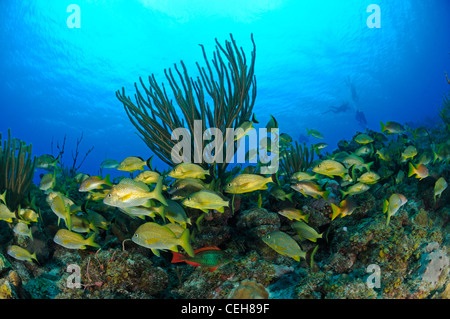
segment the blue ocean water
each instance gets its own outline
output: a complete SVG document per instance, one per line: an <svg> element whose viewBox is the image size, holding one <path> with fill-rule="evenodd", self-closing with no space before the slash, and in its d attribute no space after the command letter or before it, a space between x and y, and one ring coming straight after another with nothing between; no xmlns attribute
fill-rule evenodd
<svg viewBox="0 0 450 319"><path fill-rule="evenodd" d="M355 117L356 110L362 111L367 119L367 128L380 131L380 121L392 121L431 125L436 121L443 94L448 90L444 72L450 73L450 18L450 2L445 0L427 1L416 0L394 1L370 0L341 1L251 0L230 1L136 0L33 0L25 1L1 0L0 5L0 72L2 79L0 86L0 132L5 136L9 127L13 136L33 144L33 154L57 153L56 145L66 137L66 152L62 161L71 166L71 152L75 150L76 141L83 133L83 140L80 146L80 158L94 145L81 170L89 174L98 174L99 164L106 158L121 160L128 156L149 157L152 153L138 136L115 93L124 86L129 96L134 96L134 83L154 73L158 81L167 83L163 71L182 59L193 76L197 76L195 62L203 63L202 51L198 44L202 44L211 58L216 38L221 43L229 39L230 32L249 57L252 47L249 35L253 34L256 45L256 75L258 91L254 111L263 127L272 114L278 120L281 131L290 134L294 139L305 140L307 127L320 130L331 152L341 138L350 139L357 130L364 130ZM380 11L380 28L369 28L367 20L372 13L366 9L372 4L378 4ZM67 10L72 3L80 8L80 28L69 28L67 21L72 12ZM348 109L340 113L329 112L330 108L346 104ZM155 158L156 167L163 164ZM351 85L357 95L352 97ZM310 137L308 142L318 142Z"/></svg>

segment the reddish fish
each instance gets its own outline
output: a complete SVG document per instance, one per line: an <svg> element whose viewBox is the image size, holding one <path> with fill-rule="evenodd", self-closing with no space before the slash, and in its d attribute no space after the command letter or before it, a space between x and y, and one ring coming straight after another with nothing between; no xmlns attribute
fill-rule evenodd
<svg viewBox="0 0 450 319"><path fill-rule="evenodd" d="M195 266L207 267L212 271L216 270L219 267L229 262L230 260L229 256L223 251L216 247L204 247L194 251L194 257L186 256L176 252L172 252L173 256L172 263L185 262L188 264Z"/></svg>

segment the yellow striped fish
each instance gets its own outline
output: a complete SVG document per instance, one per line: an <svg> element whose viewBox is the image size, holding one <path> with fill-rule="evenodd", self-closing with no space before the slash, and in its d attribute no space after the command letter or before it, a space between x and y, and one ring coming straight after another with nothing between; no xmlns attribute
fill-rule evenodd
<svg viewBox="0 0 450 319"><path fill-rule="evenodd" d="M95 233L86 239L81 235L70 231L65 229L59 229L54 238L54 242L66 248L71 249L84 249L88 246L97 247L99 249L100 245L94 242L95 238Z"/></svg>
<svg viewBox="0 0 450 319"><path fill-rule="evenodd" d="M151 249L155 255L160 256L158 249L166 250L168 249L173 251L178 252L177 245L181 246L191 257L195 256L193 250L189 241L190 234L188 229L184 230L180 237L177 237L174 232L167 227L151 222L147 222L139 227L134 234L132 238L132 241L141 246Z"/></svg>
<svg viewBox="0 0 450 319"><path fill-rule="evenodd" d="M25 249L19 246L15 245L12 245L8 247L7 251L8 255L9 255L14 258L21 261L31 261L34 259L37 263L38 261L35 253L32 254Z"/></svg>
<svg viewBox="0 0 450 319"><path fill-rule="evenodd" d="M225 188L225 192L235 194L245 193L254 191L268 189L266 184L270 182L274 182L274 177L271 176L267 177L255 174L240 174L233 179Z"/></svg>
<svg viewBox="0 0 450 319"><path fill-rule="evenodd" d="M13 218L16 218L15 214L9 210L7 206L3 204L0 204L0 220L4 220L9 223L11 223L13 222Z"/></svg>
<svg viewBox="0 0 450 319"><path fill-rule="evenodd" d="M203 212L207 213L209 209L214 209L222 213L224 212L224 207L229 205L229 201L223 200L221 196L214 192L209 190L202 190L188 196L182 203L185 206L202 210Z"/></svg>
<svg viewBox="0 0 450 319"><path fill-rule="evenodd" d="M127 178L122 179L118 184L113 186L111 191L107 194L103 201L106 205L123 208L126 207L140 206L147 203L149 199L156 199L163 204L167 206L167 202L162 194L162 177L160 177L154 190L151 193L148 186L144 183L140 181L135 181L131 179Z"/></svg>
<svg viewBox="0 0 450 319"><path fill-rule="evenodd" d="M276 251L282 255L286 255L292 258L297 261L300 261L300 258L305 258L306 254L304 251L302 251L298 244L295 240L285 233L281 231L275 231L268 234L262 238L263 242Z"/></svg>

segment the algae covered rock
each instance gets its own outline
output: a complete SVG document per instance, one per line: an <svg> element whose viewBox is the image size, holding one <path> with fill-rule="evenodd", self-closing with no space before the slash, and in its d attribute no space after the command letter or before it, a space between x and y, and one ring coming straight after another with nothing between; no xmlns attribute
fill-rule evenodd
<svg viewBox="0 0 450 319"><path fill-rule="evenodd" d="M149 258L133 251L128 252L119 250L110 250L106 251L99 251L95 254L90 254L84 255L75 265L79 268L81 288L71 288L67 286L67 281L72 273L68 273L63 269L62 277L57 286L61 288L61 293L56 298L98 298L103 299L108 298L125 298L129 299L144 298L151 298L162 292L169 285L169 279L165 270L160 267L155 266ZM67 263L71 263L68 259Z"/></svg>
<svg viewBox="0 0 450 319"><path fill-rule="evenodd" d="M3 254L0 253L0 274L1 274L10 268L11 268L11 264L10 263Z"/></svg>
<svg viewBox="0 0 450 319"><path fill-rule="evenodd" d="M269 299L269 294L265 287L257 282L253 280L243 280L237 287L232 290L228 296L228 299Z"/></svg>

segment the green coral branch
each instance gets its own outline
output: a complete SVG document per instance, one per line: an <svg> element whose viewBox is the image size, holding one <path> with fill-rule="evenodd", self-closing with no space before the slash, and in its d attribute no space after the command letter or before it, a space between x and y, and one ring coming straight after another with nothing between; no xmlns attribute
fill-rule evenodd
<svg viewBox="0 0 450 319"><path fill-rule="evenodd" d="M289 179L294 173L301 171L306 171L310 167L312 162L314 158L314 149L312 145L308 148L304 142L303 146L296 141L294 146L293 144L287 151L282 154L281 159L280 165L281 169L285 172Z"/></svg>

